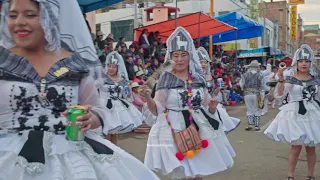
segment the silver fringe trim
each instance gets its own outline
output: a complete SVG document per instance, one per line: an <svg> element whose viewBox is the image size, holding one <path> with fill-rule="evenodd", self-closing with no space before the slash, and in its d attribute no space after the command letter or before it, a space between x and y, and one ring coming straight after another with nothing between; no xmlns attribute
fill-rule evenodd
<svg viewBox="0 0 320 180"><path fill-rule="evenodd" d="M31 175L36 175L41 174L44 170L44 164L40 163L29 163L24 157L20 156L19 156L17 158L17 164L18 164L24 168L27 172L28 173Z"/></svg>
<svg viewBox="0 0 320 180"><path fill-rule="evenodd" d="M53 142L53 138L54 134L49 132L46 132L45 130L43 140L43 145L45 156L46 158L51 151L51 149Z"/></svg>
<svg viewBox="0 0 320 180"><path fill-rule="evenodd" d="M44 170L44 164L40 163L29 163L24 157L20 156L18 156L17 159L17 163L23 167L30 175L36 175L41 174ZM51 147L53 142L53 133L48 132L44 132L43 141L43 145L45 158L46 160L48 155L51 151Z"/></svg>
<svg viewBox="0 0 320 180"><path fill-rule="evenodd" d="M115 154L111 155L103 154L97 154L90 145L85 142L82 143L84 144L82 144L86 154L90 157L91 157L101 162L105 162L105 161L109 162L116 161L120 161L120 158Z"/></svg>
<svg viewBox="0 0 320 180"><path fill-rule="evenodd" d="M88 158L93 158L101 162L107 162L120 161L120 159L117 155L113 154L114 155L101 154L97 154L89 144L83 141L79 143L79 144L81 148L79 149L84 149L84 152L90 157ZM33 175L37 175L41 174L44 170L44 164L40 163L33 163L35 162L29 163L24 157L20 156L18 156L16 162L20 165L26 170L28 174ZM43 142L43 146L46 160L48 156L51 151L51 149L53 142L53 138L54 134L49 132L44 132Z"/></svg>

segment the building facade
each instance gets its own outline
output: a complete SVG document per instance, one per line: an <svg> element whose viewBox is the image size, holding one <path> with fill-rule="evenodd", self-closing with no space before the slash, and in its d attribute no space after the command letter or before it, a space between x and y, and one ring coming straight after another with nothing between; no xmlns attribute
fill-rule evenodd
<svg viewBox="0 0 320 180"><path fill-rule="evenodd" d="M259 16L262 18L267 18L278 25L279 26L278 37L278 46L280 50L286 51L290 53L294 52L295 46L296 43L291 41L290 36L290 7L286 0L279 1L275 1L271 0L270 2L259 3Z"/></svg>
<svg viewBox="0 0 320 180"><path fill-rule="evenodd" d="M96 14L96 23L97 31L101 30L106 36L110 33L114 33L115 41L117 41L119 37L125 37L129 45L134 39L134 17L135 9L134 5L127 4L126 8L122 8L124 3L118 3L122 5L113 5L120 7L112 10L108 10L108 12L100 13ZM250 11L248 3L244 0L214 0L214 15L216 16L235 11L243 14L248 16ZM178 0L179 16L182 16L201 11L204 13L209 14L210 4L210 0L186 0L180 1ZM274 32L278 32L278 26L274 23L266 18L266 46L270 46L276 48L278 47L277 42L279 36ZM145 11L144 11L147 7L147 5L143 5L144 8L137 8L137 20L139 25L142 26L146 25L147 16ZM249 44L250 44L248 40L240 40L237 41L237 49L249 49ZM155 0L154 5L162 5L171 7L175 7L175 2L167 3L156 1ZM232 42L222 43L230 45L227 47L236 47L231 45L236 43L236 42ZM261 38L258 38L259 47L263 47L262 43ZM263 24L264 20L260 18L259 23ZM150 2L146 4L150 4Z"/></svg>
<svg viewBox="0 0 320 180"><path fill-rule="evenodd" d="M318 24L314 25L305 25L304 28L304 39L305 43L309 45L314 51L316 55L320 55L320 29Z"/></svg>

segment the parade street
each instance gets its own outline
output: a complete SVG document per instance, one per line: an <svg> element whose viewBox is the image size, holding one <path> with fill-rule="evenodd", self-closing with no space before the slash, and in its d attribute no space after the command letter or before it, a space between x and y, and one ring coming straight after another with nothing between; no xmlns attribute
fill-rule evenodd
<svg viewBox="0 0 320 180"><path fill-rule="evenodd" d="M235 159L235 163L232 169L223 172L203 178L206 180L284 180L287 176L287 158L290 146L282 143L276 143L268 139L263 133L272 120L277 115L278 110L273 109L269 109L269 113L261 117L261 132L252 131L247 133L244 129L247 124L246 119L246 109L244 105L240 105L233 107L227 107L230 116L237 117L242 121L239 127L228 135L228 137L237 155ZM147 144L147 135L139 134L128 135L123 135L119 137L119 146L139 159L143 161L145 151ZM297 165L295 177L296 180L302 180L306 179L307 171L306 153L304 149L301 154ZM315 178L320 179L320 166L316 164L315 173ZM163 180L169 180L165 176L159 176ZM317 153L320 153L318 149Z"/></svg>

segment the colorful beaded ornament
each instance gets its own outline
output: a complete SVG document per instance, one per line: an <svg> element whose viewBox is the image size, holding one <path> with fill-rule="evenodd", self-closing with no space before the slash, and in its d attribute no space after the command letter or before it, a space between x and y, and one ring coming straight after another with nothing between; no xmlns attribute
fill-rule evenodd
<svg viewBox="0 0 320 180"><path fill-rule="evenodd" d="M187 86L188 90L187 97L188 109L189 115L188 120L190 121L190 125L193 124L193 118L191 114L192 112L192 75L190 72L188 76ZM195 152L196 154L200 153L200 149L191 149L193 150L188 150L186 153L178 152L176 154L177 159L181 161L186 157L190 159L193 157L194 157ZM165 106L165 111L164 111L166 119L167 122L171 130L173 135L175 134L174 130L170 121L168 117L168 113L169 111ZM202 140L201 143L201 147L204 148L208 147L208 140Z"/></svg>

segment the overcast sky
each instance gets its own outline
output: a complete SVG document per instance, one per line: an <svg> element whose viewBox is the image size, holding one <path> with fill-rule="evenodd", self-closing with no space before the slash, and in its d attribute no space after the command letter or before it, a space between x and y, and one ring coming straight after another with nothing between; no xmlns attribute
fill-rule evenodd
<svg viewBox="0 0 320 180"><path fill-rule="evenodd" d="M305 4L303 5L298 5L298 14L301 14L302 19L303 18L305 25L314 24L320 24L320 0L305 0ZM265 0L265 2L269 2L271 0ZM273 0L276 1L281 1L279 0Z"/></svg>

